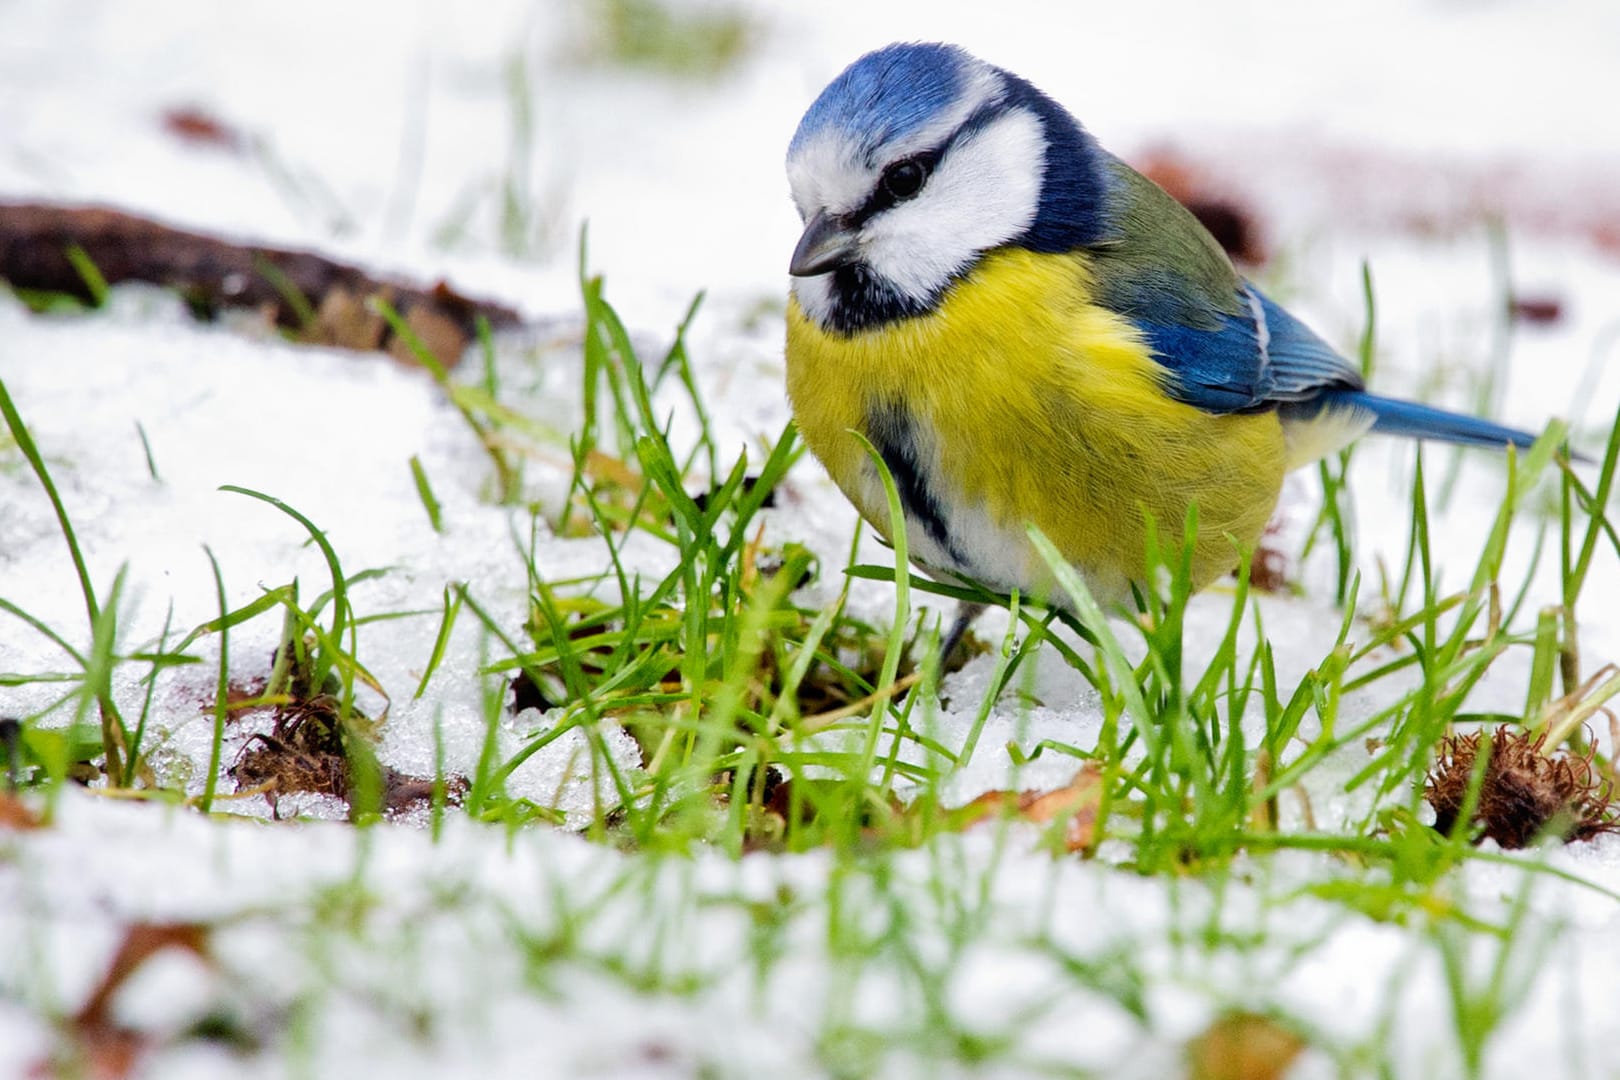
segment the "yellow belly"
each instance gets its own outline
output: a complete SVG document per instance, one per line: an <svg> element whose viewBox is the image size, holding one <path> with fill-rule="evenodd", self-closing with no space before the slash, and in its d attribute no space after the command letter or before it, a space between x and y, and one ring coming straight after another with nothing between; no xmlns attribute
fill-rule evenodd
<svg viewBox="0 0 1620 1080"><path fill-rule="evenodd" d="M969 573L995 587L1042 593L1050 584L1041 564L1022 538L1026 522L1039 527L1103 598L1118 599L1144 572L1148 515L1164 540L1179 537L1189 506L1196 502L1200 527L1193 561L1196 586L1207 584L1238 564L1238 545L1254 544L1275 504L1284 469L1284 438L1276 414L1214 415L1170 399L1160 388L1163 375L1137 330L1121 317L1090 303L1085 264L1076 259L1009 250L989 256L929 314L849 336L824 331L789 301L786 386L804 440L863 515L887 537L890 528L873 465L852 430L868 435L868 417L885 405L900 404L931 438L930 485L950 503L949 521L972 521L984 551L985 536L1005 534L1004 552L965 566L933 567Z"/></svg>

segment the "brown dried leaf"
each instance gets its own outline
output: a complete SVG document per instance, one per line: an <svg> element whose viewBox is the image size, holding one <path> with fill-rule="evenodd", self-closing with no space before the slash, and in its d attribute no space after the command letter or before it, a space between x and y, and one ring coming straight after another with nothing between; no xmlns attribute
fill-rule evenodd
<svg viewBox="0 0 1620 1080"><path fill-rule="evenodd" d="M1509 302L1510 313L1515 321L1535 325L1554 325L1560 322L1564 313L1563 301L1556 295L1514 295Z"/></svg>
<svg viewBox="0 0 1620 1080"><path fill-rule="evenodd" d="M454 367L460 360L470 340L457 321L442 312L424 304L418 304L410 307L404 314L404 322L424 347L446 368ZM419 362L415 352L401 336L395 336L388 344L388 353L402 362L414 365Z"/></svg>
<svg viewBox="0 0 1620 1080"><path fill-rule="evenodd" d="M1306 1045L1300 1036L1271 1017L1253 1013L1233 1012L1218 1017L1205 1031L1190 1042L1187 1048L1189 1080L1281 1080Z"/></svg>
<svg viewBox="0 0 1620 1080"><path fill-rule="evenodd" d="M342 285L334 285L321 299L317 310L315 326L310 338L317 342L358 350L371 350L379 347L387 330L386 321L381 314L368 306L364 297Z"/></svg>
<svg viewBox="0 0 1620 1080"><path fill-rule="evenodd" d="M170 134L185 143L231 151L240 151L247 143L239 132L215 115L197 106L183 105L168 109L162 116L162 128Z"/></svg>
<svg viewBox="0 0 1620 1080"><path fill-rule="evenodd" d="M1281 593L1289 591L1293 585L1292 572L1294 567L1292 558L1282 545L1283 526L1281 520L1274 517L1267 525L1250 558L1249 581L1252 589L1269 593Z"/></svg>
<svg viewBox="0 0 1620 1080"><path fill-rule="evenodd" d="M43 820L40 815L14 794L0 791L0 829L20 831L37 829L43 826Z"/></svg>
<svg viewBox="0 0 1620 1080"><path fill-rule="evenodd" d="M961 826L967 828L1000 813L1009 812L1023 820L1039 824L1046 824L1068 815L1064 844L1066 851L1075 852L1091 848L1096 843L1095 828L1103 790L1100 768L1093 762L1079 769L1066 787L1044 791L987 791L955 811Z"/></svg>
<svg viewBox="0 0 1620 1080"><path fill-rule="evenodd" d="M66 1033L71 1041L70 1060L48 1059L34 1063L29 1076L44 1079L72 1074L102 1080L122 1080L136 1073L142 1057L153 1041L150 1036L118 1026L113 1017L112 1003L117 994L154 954L173 947L193 954L206 963L211 962L208 949L209 927L194 923L136 923L129 926L102 978L81 1009L67 1022Z"/></svg>
<svg viewBox="0 0 1620 1080"><path fill-rule="evenodd" d="M74 1031L71 1052L63 1057L54 1057L36 1061L27 1072L28 1080L61 1080L65 1077L81 1077L87 1080L125 1080L135 1074L140 1060L153 1041L150 1036L120 1028Z"/></svg>
<svg viewBox="0 0 1620 1080"><path fill-rule="evenodd" d="M110 1004L112 999L133 974L154 954L167 948L178 948L191 953L208 962L208 926L196 923L135 923L128 928L102 980L73 1021L78 1028L111 1026Z"/></svg>

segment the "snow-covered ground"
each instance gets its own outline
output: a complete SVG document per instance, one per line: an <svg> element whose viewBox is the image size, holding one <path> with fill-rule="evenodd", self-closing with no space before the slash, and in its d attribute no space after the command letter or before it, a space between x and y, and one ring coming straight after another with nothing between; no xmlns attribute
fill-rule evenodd
<svg viewBox="0 0 1620 1080"><path fill-rule="evenodd" d="M1514 328L1499 415L1532 429L1558 414L1598 446L1620 398L1610 360L1620 336L1619 6L1595 0L1474 4L1393 0L1335 8L1274 2L1095 4L746 4L752 42L734 69L698 80L584 60L595 4L554 0L481 4L0 0L0 199L102 202L225 235L300 246L500 298L545 324L498 343L502 386L526 388L531 415L566 424L579 379L577 226L589 219L589 263L636 334L662 343L698 289L710 295L689 342L725 448L733 452L786 423L777 310L797 225L780 164L799 113L830 76L865 49L896 39L949 39L1032 78L1126 156L1170 145L1248 194L1259 210L1291 305L1348 348L1361 323L1360 263L1371 263L1379 300L1379 389L1464 404L1498 341L1501 280L1562 302L1555 324ZM1055 1065L1152 1078L1176 1074L1182 1045L1225 1007L1281 1011L1319 1037L1290 1076L1358 1075L1386 1044L1405 1077L1463 1074L1440 939L1309 896L1302 887L1342 871L1323 855L1256 860L1223 890L1047 857L1020 831L984 830L870 865L838 866L830 855L642 860L542 826L510 835L451 816L440 839L415 826L265 825L66 792L50 829L0 834L0 1075L22 1074L89 993L130 921L211 923L211 963L174 951L147 966L116 1002L120 1020L161 1036L218 1013L272 1040L259 1056L185 1039L147 1059L143 1075L733 1075L834 1073L886 1039L891 1075L933 1075L972 1059L937 1042L1016 1033L1016 1050L985 1058L1003 1076ZM324 529L347 570L390 568L354 591L357 612L427 611L362 627L360 654L391 699L380 756L396 769L432 775L437 734L450 772L472 771L486 727L480 639L467 619L423 697L413 701L446 583L461 582L514 634L527 613L528 512L488 504L482 450L427 375L380 359L194 323L171 297L131 288L94 318L42 318L0 298L0 373L56 478L98 588L128 563L120 645L128 649L217 616L211 550L233 608L298 577L307 597L326 587L324 562L293 520L220 484L281 496ZM1485 1075L1619 1076L1611 1001L1620 983L1620 837L1535 856L1597 887L1536 876L1520 935L1501 943L1511 1014L1486 1048ZM15 452L0 442L0 595L83 647L83 601L51 508ZM1074 673L1045 654L1032 688L1043 706L998 705L954 797L1014 782L1005 744L1092 740L1098 704ZM161 767L199 791L210 738L217 644L192 646L205 663L166 674L157 691ZM1400 563L1405 538L1410 452L1369 442L1353 474L1365 568ZM1493 457L1467 455L1435 536L1446 583L1463 586L1504 486ZM1296 680L1333 645L1330 564L1304 566L1305 597L1263 600L1282 680ZM841 565L855 518L813 462L803 462L767 527ZM511 793L577 811L591 806L575 743L563 739L513 775ZM1620 564L1600 551L1583 610L1585 670L1620 658ZM1527 879L1511 866L1475 863L1447 880L1455 898L1502 921ZM65 671L68 657L24 622L0 615L0 673ZM162 129L165 110L202 107L253 142L240 153L188 144ZM958 744L990 675L983 657L947 682L940 732ZM1521 712L1527 662L1508 655L1472 695L1471 711ZM232 676L262 677L280 626L261 617L231 634ZM535 563L555 579L600 569L597 541L542 537ZM498 185L520 176L533 223L517 244L497 223ZM0 716L29 715L51 700L53 683L0 684ZM566 446L527 471L534 499L557 498L568 474ZM443 505L444 533L430 529L407 465L417 456ZM1504 250L1455 207L1494 199L1506 225ZM1229 604L1219 595L1194 605L1191 640L1218 636ZM1481 936L1462 946L1468 981L1485 988L1496 958ZM1062 783L1073 766L1046 756L1015 777L1020 786ZM1311 514L1315 483L1297 479L1284 496L1294 526ZM1556 566L1543 561L1527 611L1558 602ZM887 586L862 585L852 603L876 621L890 609ZM531 714L502 722L508 752L539 724ZM1376 688L1350 696L1346 722L1383 704ZM1319 818L1344 814L1330 785L1312 792ZM949 999L925 1000L913 967L936 974ZM513 118L514 79L532 111L532 139ZM627 553L651 569L668 554L650 543ZM1509 548L1510 568L1528 560L1529 528ZM839 583L828 573L808 600L828 601ZM138 705L135 672L113 690ZM1393 225L1439 218L1429 234ZM260 799L223 807L262 815Z"/></svg>

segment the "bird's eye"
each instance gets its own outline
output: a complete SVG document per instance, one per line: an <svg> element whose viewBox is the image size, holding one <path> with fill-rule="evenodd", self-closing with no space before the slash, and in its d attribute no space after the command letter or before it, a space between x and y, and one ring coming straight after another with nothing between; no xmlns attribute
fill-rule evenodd
<svg viewBox="0 0 1620 1080"><path fill-rule="evenodd" d="M900 161L888 167L884 172L880 181L883 191L896 202L910 199L919 193L928 176L928 170L924 163L914 158Z"/></svg>

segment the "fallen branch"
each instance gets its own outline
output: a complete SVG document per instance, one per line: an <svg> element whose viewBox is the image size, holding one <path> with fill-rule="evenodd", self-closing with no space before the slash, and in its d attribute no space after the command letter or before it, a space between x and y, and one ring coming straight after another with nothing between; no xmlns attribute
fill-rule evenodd
<svg viewBox="0 0 1620 1080"><path fill-rule="evenodd" d="M302 341L360 349L383 349L407 361L412 357L368 301L375 297L388 300L446 367L455 363L474 336L480 317L497 329L520 322L517 311L495 302L463 296L443 281L426 288L382 278L315 253L223 240L109 208L0 203L0 277L16 290L70 295L94 304L102 287L136 280L175 289L200 318L213 318L226 309L255 310Z"/></svg>

